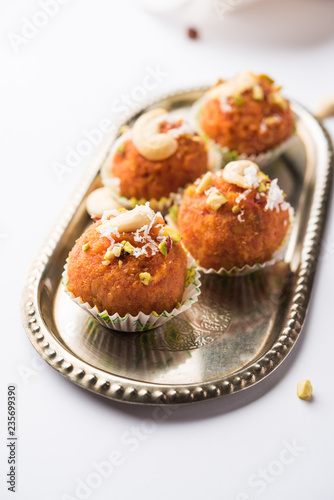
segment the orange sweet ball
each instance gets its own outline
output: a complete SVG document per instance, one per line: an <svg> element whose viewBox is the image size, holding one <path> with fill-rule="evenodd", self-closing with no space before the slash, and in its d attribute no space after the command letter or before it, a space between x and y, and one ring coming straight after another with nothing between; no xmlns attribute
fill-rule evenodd
<svg viewBox="0 0 334 500"><path fill-rule="evenodd" d="M255 85L238 94L220 98L216 97L210 98L210 92L203 104L199 118L199 124L206 135L220 145L240 154L250 155L265 152L278 146L292 135L294 127L294 116L288 100L282 97L273 81L264 75L254 76L257 81Z"/></svg>
<svg viewBox="0 0 334 500"><path fill-rule="evenodd" d="M144 199L148 200L153 199L159 200L163 197L167 197L189 183L194 181L200 176L207 171L208 156L205 144L198 134L194 133L192 134L184 133L177 137L178 147L175 153L171 156L163 160L155 161L150 160L141 155L136 148L131 139L125 141L116 152L112 161L111 174L120 179L120 194L128 198ZM173 124L166 122L161 124L161 132L163 133L169 130L178 128L182 126L182 121Z"/></svg>
<svg viewBox="0 0 334 500"><path fill-rule="evenodd" d="M186 254L181 245L173 244L169 237L163 235L166 225L163 219L148 208L152 223L151 228L142 228L138 230L129 232L118 232L112 229L107 229L108 237L101 227L118 214L116 210L91 225L76 242L69 255L67 267L68 283L67 288L75 297L79 297L92 307L96 306L100 312L107 311L110 316L116 313L122 317L128 313L134 316L141 312L149 314L154 311L160 315L164 310L170 312L182 299L185 283L187 264ZM164 254L159 249L159 245L164 242ZM113 248L118 248L119 256L113 254Z"/></svg>
<svg viewBox="0 0 334 500"><path fill-rule="evenodd" d="M290 216L289 211L290 205L284 201L276 180L271 182L267 176L263 176L258 186L245 189L225 180L222 171L212 175L211 187L203 192L198 192L198 185L194 184L188 187L185 191L178 214L178 229L182 235L184 244L191 254L201 266L208 269L212 268L218 271L221 267L228 271L235 266L240 268L247 264L251 266L257 263L263 263L271 259L273 254L281 244L288 229ZM210 193L213 193L213 201L218 200L219 209L213 202L210 207Z"/></svg>

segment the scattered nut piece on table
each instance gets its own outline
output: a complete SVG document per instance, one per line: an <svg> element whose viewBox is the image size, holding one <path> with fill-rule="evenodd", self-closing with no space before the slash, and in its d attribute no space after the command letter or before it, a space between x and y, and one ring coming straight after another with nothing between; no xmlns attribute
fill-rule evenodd
<svg viewBox="0 0 334 500"><path fill-rule="evenodd" d="M308 380L303 380L297 384L297 396L301 399L308 399L312 396L313 388L310 381Z"/></svg>

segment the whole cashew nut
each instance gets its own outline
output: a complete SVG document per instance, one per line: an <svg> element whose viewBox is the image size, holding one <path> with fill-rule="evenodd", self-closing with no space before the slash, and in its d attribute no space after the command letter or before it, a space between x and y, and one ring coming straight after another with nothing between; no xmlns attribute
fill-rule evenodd
<svg viewBox="0 0 334 500"><path fill-rule="evenodd" d="M245 71L240 73L234 78L230 80L224 82L214 87L208 91L206 95L208 99L226 98L238 95L250 89L258 83L259 78L255 75L249 71Z"/></svg>
<svg viewBox="0 0 334 500"><path fill-rule="evenodd" d="M163 109L154 109L142 115L135 123L132 130L132 139L135 146L141 155L150 160L156 161L159 160L163 160L171 156L176 152L178 145L177 140L169 135L164 133L160 133L159 127L161 122L161 116L167 112Z"/></svg>
<svg viewBox="0 0 334 500"><path fill-rule="evenodd" d="M258 177L259 168L257 164L248 160L240 160L228 163L223 170L222 175L225 181L232 183L240 187L247 189L251 188L256 187L260 184L260 180Z"/></svg>
<svg viewBox="0 0 334 500"><path fill-rule="evenodd" d="M86 208L88 213L93 216L102 217L104 211L109 210L121 208L121 206L112 196L110 189L106 187L102 187L95 190L87 197L86 204Z"/></svg>
<svg viewBox="0 0 334 500"><path fill-rule="evenodd" d="M155 213L152 209L145 205L137 205L134 209L124 212L120 212L115 218L109 219L98 227L98 231L102 233L110 228L116 228L120 232L131 232L141 228L146 225L149 225L155 217Z"/></svg>
<svg viewBox="0 0 334 500"><path fill-rule="evenodd" d="M322 119L334 116L334 94L328 96L321 100L318 104L318 108L316 113L316 117L321 120Z"/></svg>

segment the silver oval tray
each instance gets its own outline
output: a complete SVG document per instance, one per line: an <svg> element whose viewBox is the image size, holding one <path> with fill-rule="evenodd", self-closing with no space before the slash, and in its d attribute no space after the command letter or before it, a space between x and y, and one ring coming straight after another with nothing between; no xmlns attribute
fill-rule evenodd
<svg viewBox="0 0 334 500"><path fill-rule="evenodd" d="M103 327L70 300L61 288L61 276L65 260L71 247L90 221L85 209L85 199L92 190L100 186L100 170L118 133L111 133L102 150L89 169L32 267L22 294L22 320L30 340L37 351L53 368L73 382L85 388L112 399L141 404L176 404L189 403L230 394L254 385L269 375L287 356L300 334L308 306L327 209L333 168L332 147L327 133L320 123L302 106L293 101L292 106L297 119L297 134L286 152L271 164L267 170L271 178L278 178L296 212L294 225L285 260L270 268L237 279L202 274L202 291L198 303L186 312L157 329L138 334L114 332ZM169 95L135 112L125 123L130 124L139 113L156 106L163 107L183 116L188 115L191 104L207 90L202 88Z"/></svg>

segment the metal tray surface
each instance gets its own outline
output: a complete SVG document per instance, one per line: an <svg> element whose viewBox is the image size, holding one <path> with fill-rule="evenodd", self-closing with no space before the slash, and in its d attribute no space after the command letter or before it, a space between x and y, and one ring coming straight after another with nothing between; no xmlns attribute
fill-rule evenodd
<svg viewBox="0 0 334 500"><path fill-rule="evenodd" d="M112 399L141 404L184 404L231 394L251 386L268 376L287 356L300 334L310 297L329 197L333 167L332 146L327 133L320 123L302 106L293 101L292 105L297 121L297 133L288 150L269 166L267 171L271 178L277 177L295 211L295 222L284 262L280 262L270 268L246 276L233 278L202 274L201 294L197 304L181 315L158 328L147 332L126 334L105 329L69 299L62 289L61 275L68 252L90 221L85 209L85 199L90 192L101 184L100 170L117 135L111 134L85 175L59 222L50 235L30 271L22 296L22 319L29 338L38 353L56 370L73 382L87 389ZM206 89L202 88L168 95L134 112L132 116L118 125L129 124L142 112L152 107L163 107L184 116L188 113L191 105Z"/></svg>

